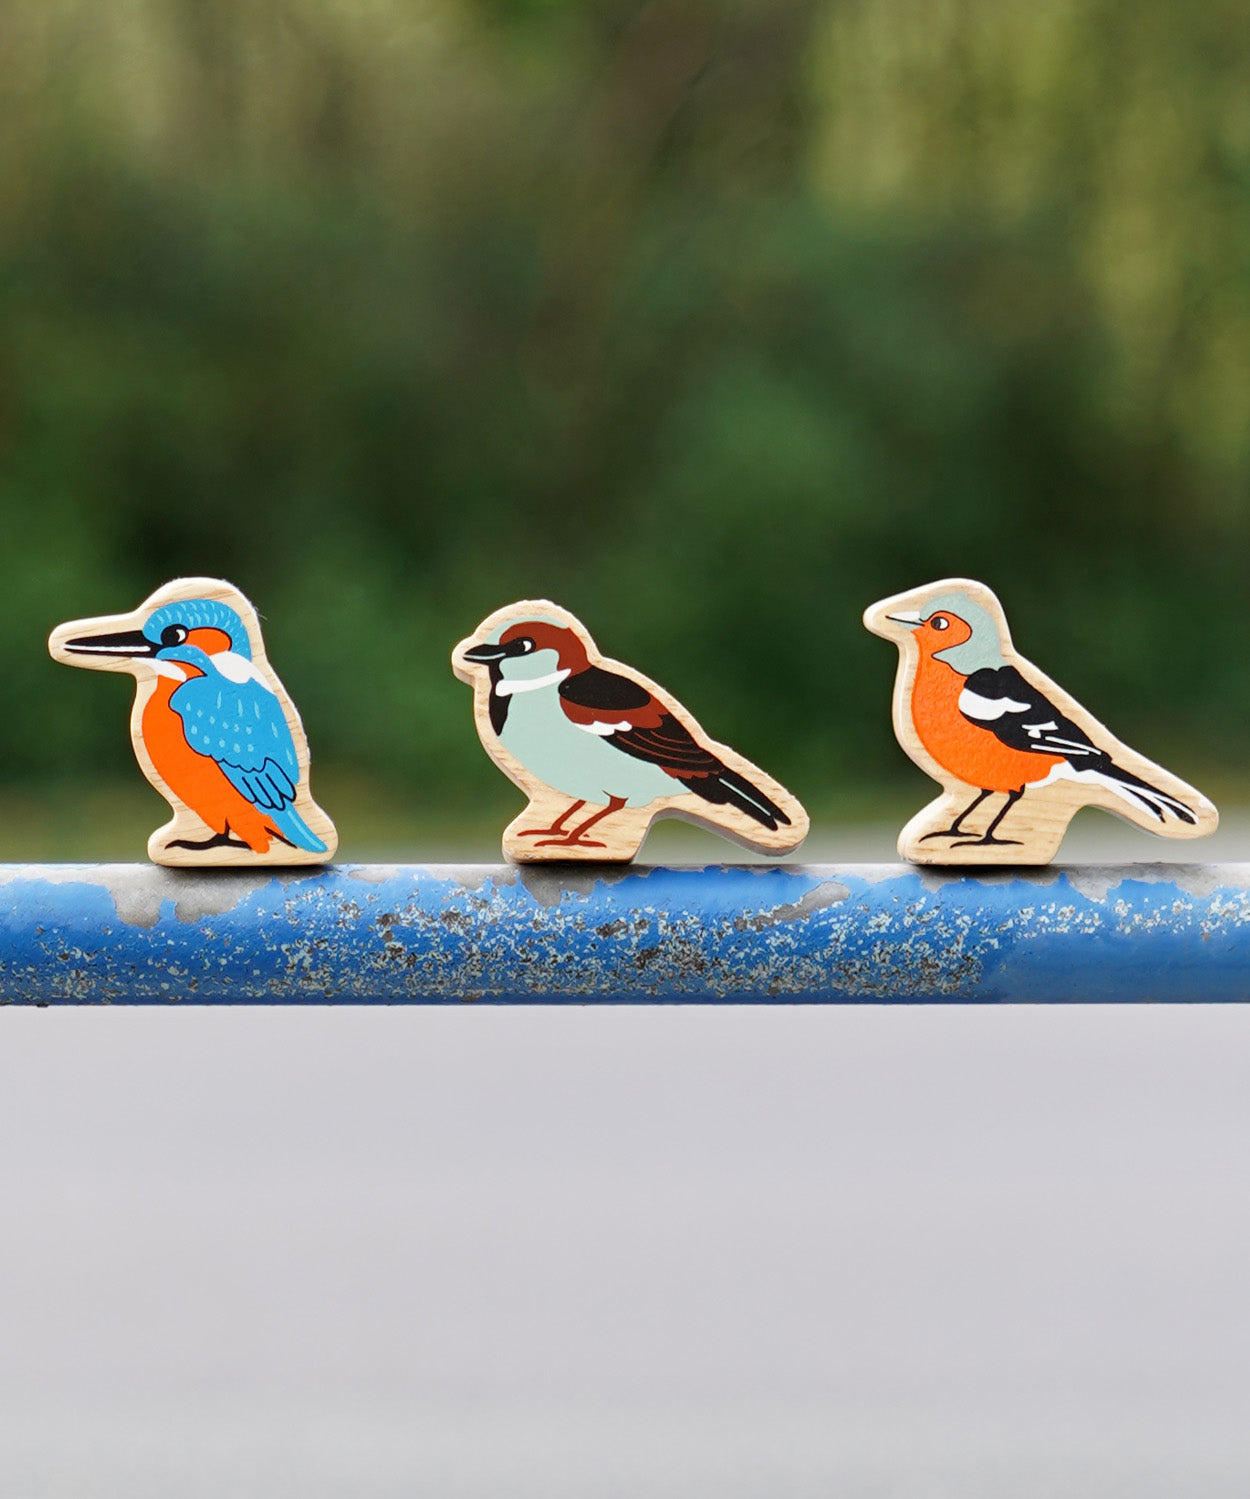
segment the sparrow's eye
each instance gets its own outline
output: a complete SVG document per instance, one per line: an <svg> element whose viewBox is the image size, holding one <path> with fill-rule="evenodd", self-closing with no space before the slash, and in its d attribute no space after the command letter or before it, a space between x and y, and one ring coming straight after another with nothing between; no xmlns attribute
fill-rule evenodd
<svg viewBox="0 0 1250 1499"><path fill-rule="evenodd" d="M180 645L186 641L189 632L186 627L180 624L173 624L166 627L161 633L161 645L166 648Z"/></svg>
<svg viewBox="0 0 1250 1499"><path fill-rule="evenodd" d="M536 643L530 638L526 637L518 640L517 644L522 654L532 652Z"/></svg>
<svg viewBox="0 0 1250 1499"><path fill-rule="evenodd" d="M929 622L934 629L940 631L945 631L949 626L949 620L943 615L939 614L934 616Z"/></svg>

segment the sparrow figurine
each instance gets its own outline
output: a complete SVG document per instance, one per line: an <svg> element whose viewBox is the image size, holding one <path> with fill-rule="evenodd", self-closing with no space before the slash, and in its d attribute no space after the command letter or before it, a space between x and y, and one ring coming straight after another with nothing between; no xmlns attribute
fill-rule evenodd
<svg viewBox="0 0 1250 1499"><path fill-rule="evenodd" d="M527 808L503 833L504 853L518 862L564 859L626 862L633 858L654 819L669 814L711 829L751 849L781 855L796 849L808 831L808 818L801 804L772 778L726 746L711 740L687 709L641 673L600 655L587 629L571 613L546 600L514 602L490 615L451 654L454 674L474 688L474 718L486 752L530 799Z"/></svg>

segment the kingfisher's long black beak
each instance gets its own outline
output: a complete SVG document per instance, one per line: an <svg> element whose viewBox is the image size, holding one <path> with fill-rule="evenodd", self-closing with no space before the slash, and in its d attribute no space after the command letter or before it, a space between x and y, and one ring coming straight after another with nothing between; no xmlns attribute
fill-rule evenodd
<svg viewBox="0 0 1250 1499"><path fill-rule="evenodd" d="M75 638L65 642L63 649L69 653L126 659L154 657L160 648L158 644L148 639L141 630L135 630Z"/></svg>
<svg viewBox="0 0 1250 1499"><path fill-rule="evenodd" d="M524 653L524 643L518 640L507 645L497 644L485 644L473 647L463 652L463 660L480 664L494 664L504 659L519 655Z"/></svg>

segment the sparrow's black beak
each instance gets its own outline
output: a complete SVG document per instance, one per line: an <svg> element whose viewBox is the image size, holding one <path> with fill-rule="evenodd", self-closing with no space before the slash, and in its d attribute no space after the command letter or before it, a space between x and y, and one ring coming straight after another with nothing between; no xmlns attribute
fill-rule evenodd
<svg viewBox="0 0 1250 1499"><path fill-rule="evenodd" d="M65 642L63 649L70 653L129 659L155 656L160 646L147 638L141 630L135 630L75 638Z"/></svg>
<svg viewBox="0 0 1250 1499"><path fill-rule="evenodd" d="M463 660L480 664L494 664L504 659L523 654L525 650L525 641L517 640L507 645L497 644L485 644L471 648L463 653Z"/></svg>
<svg viewBox="0 0 1250 1499"><path fill-rule="evenodd" d="M481 664L495 664L507 655L506 648L496 645L480 645L465 651L462 656L466 661Z"/></svg>

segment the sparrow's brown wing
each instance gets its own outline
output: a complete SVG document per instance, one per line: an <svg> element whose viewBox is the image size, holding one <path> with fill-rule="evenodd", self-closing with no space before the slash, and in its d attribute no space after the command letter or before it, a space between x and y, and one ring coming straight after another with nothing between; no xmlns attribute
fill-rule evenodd
<svg viewBox="0 0 1250 1499"><path fill-rule="evenodd" d="M562 681L558 690L566 716L579 727L596 734L626 754L657 766L710 804L733 805L771 830L790 821L782 810L748 780L725 765L707 746L700 744L686 728L645 686L626 676L593 666Z"/></svg>

